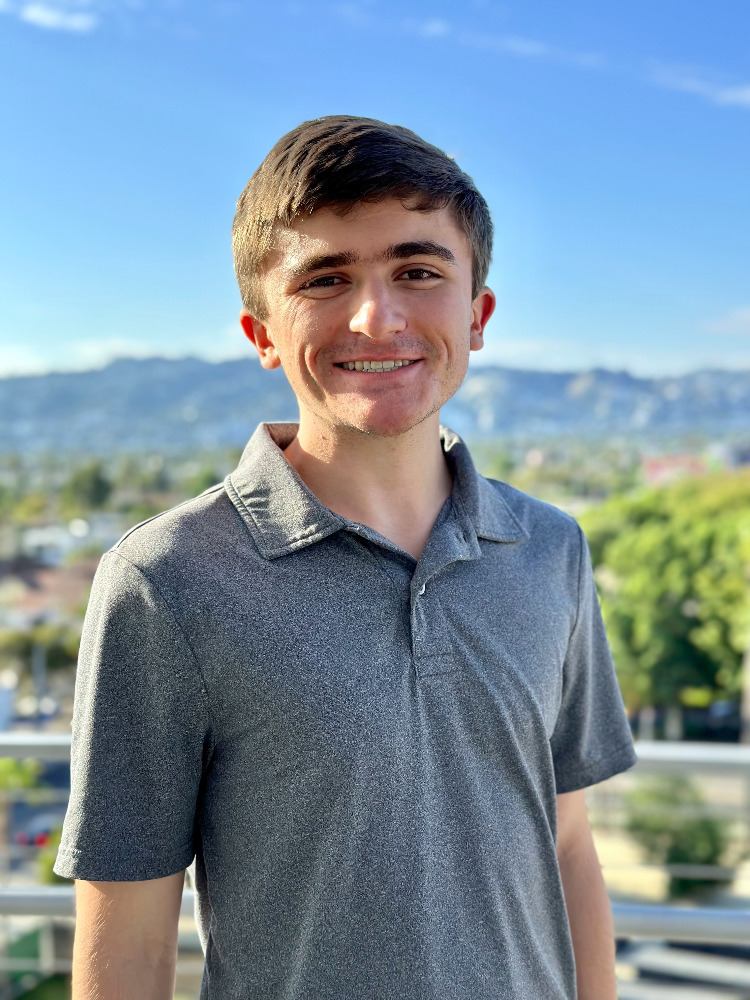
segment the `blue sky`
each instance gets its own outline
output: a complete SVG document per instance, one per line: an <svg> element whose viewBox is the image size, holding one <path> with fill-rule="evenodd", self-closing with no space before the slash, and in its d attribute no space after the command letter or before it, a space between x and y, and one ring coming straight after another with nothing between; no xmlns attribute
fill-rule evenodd
<svg viewBox="0 0 750 1000"><path fill-rule="evenodd" d="M4 150L0 186L0 374L96 367L117 356L194 355L215 359L250 354L236 319L240 304L232 270L229 234L235 201L250 174L277 138L302 120L330 113L356 113L406 125L449 152L474 177L492 209L498 235L490 281L500 301L483 350L472 361L568 370L602 365L648 375L684 372L702 366L750 369L750 5L744 0L631 0L626 4L537 0L504 4L485 0L417 5L384 0L201 4L188 0L0 0L0 133Z"/></svg>

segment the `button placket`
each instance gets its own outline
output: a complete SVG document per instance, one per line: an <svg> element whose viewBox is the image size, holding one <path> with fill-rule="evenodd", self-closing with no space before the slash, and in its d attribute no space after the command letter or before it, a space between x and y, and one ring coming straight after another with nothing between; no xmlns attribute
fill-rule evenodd
<svg viewBox="0 0 750 1000"><path fill-rule="evenodd" d="M438 589L432 582L428 593L425 581L416 592L412 601L411 617L412 633L412 646L416 675L420 676L450 672L457 669L453 654L451 638L445 623L445 617L438 594Z"/></svg>

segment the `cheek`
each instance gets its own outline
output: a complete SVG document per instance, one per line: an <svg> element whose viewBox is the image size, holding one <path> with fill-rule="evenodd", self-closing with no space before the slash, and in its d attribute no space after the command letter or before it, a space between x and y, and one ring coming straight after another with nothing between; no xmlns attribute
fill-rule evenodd
<svg viewBox="0 0 750 1000"><path fill-rule="evenodd" d="M313 321L298 304L291 304L284 310L279 310L275 318L272 337L283 365L296 367L305 360L306 355L314 344L316 334L315 325Z"/></svg>

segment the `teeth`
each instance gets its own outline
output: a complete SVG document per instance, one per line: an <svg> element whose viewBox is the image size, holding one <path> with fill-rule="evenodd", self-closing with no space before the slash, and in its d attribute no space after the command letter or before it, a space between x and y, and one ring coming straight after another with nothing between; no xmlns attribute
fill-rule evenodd
<svg viewBox="0 0 750 1000"><path fill-rule="evenodd" d="M352 370L371 372L377 372L388 371L409 365L414 362L410 360L389 360L379 361L357 361L341 363L341 367Z"/></svg>

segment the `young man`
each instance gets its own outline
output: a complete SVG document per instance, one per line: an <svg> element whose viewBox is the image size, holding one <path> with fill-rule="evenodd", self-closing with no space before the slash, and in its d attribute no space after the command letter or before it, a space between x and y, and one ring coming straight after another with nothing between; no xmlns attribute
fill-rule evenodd
<svg viewBox="0 0 750 1000"><path fill-rule="evenodd" d="M583 788L633 765L634 753L602 626L585 541L569 516L477 473L464 443L438 423L440 407L457 391L495 303L485 283L493 236L487 205L453 160L405 129L362 118L332 117L305 123L279 141L242 193L234 225L235 261L244 304L240 321L266 369L282 366L299 400L300 424L260 425L226 482L129 532L101 561L87 616L76 691L71 800L55 871L78 880L73 998L167 999L174 985L176 928L184 871L194 860L198 923L206 956L204 1000L615 1000L611 914L587 822Z"/></svg>

